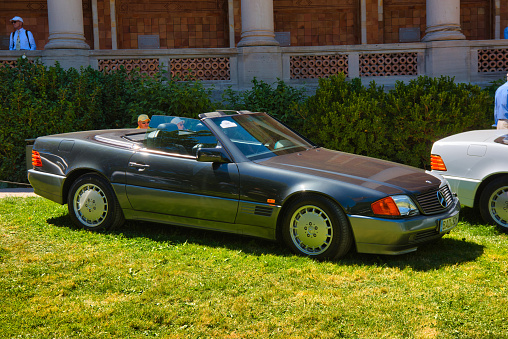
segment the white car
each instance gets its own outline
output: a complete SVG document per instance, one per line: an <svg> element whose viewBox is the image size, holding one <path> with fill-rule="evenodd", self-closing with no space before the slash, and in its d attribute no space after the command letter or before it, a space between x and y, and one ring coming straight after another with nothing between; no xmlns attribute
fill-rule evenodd
<svg viewBox="0 0 508 339"><path fill-rule="evenodd" d="M453 192L457 194L461 204L470 207L478 208L485 222L495 224L502 232L508 232L508 130L476 130L450 136L435 142L431 152L431 167L433 172L441 175L447 179Z"/></svg>

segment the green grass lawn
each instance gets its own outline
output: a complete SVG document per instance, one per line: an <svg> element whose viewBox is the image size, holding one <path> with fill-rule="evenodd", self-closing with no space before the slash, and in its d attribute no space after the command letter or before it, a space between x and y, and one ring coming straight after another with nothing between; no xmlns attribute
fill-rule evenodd
<svg viewBox="0 0 508 339"><path fill-rule="evenodd" d="M141 338L150 337L173 338L508 338L508 237L491 226L483 225L472 209L463 209L459 226L441 240L422 247L416 252L400 256L383 256L352 253L337 262L319 262L293 255L279 244L257 239L149 223L129 222L115 233L97 234L77 229L72 225L66 208L41 198L0 198L0 338L58 338L75 337L98 338Z"/></svg>

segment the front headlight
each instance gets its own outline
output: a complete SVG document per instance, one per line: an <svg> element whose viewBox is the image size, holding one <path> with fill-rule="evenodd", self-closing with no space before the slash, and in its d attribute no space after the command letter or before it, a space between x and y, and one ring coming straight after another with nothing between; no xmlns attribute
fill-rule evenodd
<svg viewBox="0 0 508 339"><path fill-rule="evenodd" d="M419 211L416 205L412 200L412 199L407 196L403 195L398 195L396 196L392 196L392 198L397 206L401 215L404 216L408 216L415 215L419 214Z"/></svg>
<svg viewBox="0 0 508 339"><path fill-rule="evenodd" d="M390 196L377 201L371 204L371 207L374 214L388 216L409 216L418 215L419 211L414 202L408 196L404 195L397 195L395 196Z"/></svg>

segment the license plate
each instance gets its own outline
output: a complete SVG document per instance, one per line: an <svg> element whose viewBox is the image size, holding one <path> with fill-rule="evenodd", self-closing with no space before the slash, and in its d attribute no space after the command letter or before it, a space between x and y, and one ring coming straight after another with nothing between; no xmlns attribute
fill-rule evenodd
<svg viewBox="0 0 508 339"><path fill-rule="evenodd" d="M439 225L439 231L441 232L445 232L452 229L453 228L458 224L459 215L457 212L457 214L451 217L446 219L440 220Z"/></svg>

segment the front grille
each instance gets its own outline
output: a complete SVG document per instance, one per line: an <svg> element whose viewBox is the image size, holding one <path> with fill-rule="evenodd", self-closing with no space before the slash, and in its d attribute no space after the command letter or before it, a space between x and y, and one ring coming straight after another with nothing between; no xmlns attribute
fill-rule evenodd
<svg viewBox="0 0 508 339"><path fill-rule="evenodd" d="M433 189L424 193L417 195L417 201L421 208L424 214L436 214L444 211L448 209L452 205L453 201L453 196L447 184L438 189ZM444 199L446 203L446 207L443 207L440 202L440 198L441 194ZM442 193L440 194L438 192Z"/></svg>

